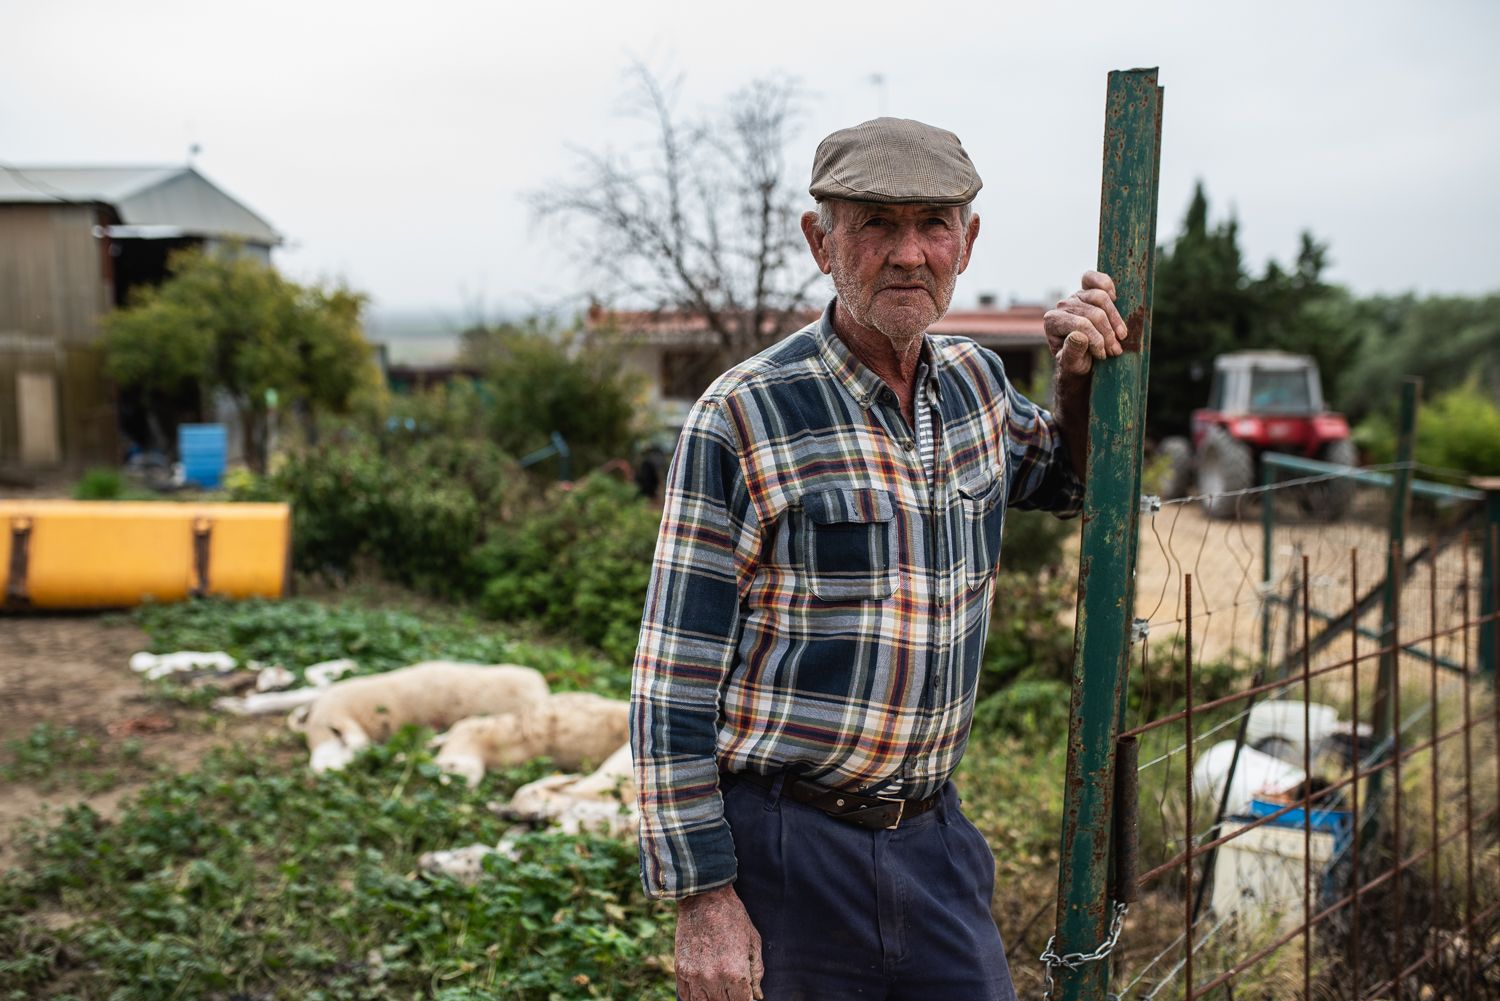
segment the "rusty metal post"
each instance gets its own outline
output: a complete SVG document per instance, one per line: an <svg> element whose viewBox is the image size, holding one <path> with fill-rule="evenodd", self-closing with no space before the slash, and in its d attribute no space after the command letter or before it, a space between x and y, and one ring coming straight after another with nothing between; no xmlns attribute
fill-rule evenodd
<svg viewBox="0 0 1500 1001"><path fill-rule="evenodd" d="M1118 306L1130 329L1126 354L1097 363L1091 386L1086 496L1084 505L1070 723L1059 868L1056 937L1046 953L1063 961L1048 965L1055 980L1054 997L1076 1001L1102 1000L1108 985L1108 960L1069 962L1070 957L1096 956L1109 935L1113 914L1108 897L1113 819L1114 755L1128 670L1134 605L1134 575L1139 509L1139 479L1143 444L1160 143L1162 95L1155 68L1113 72L1109 74L1101 210L1099 267L1115 279Z"/></svg>
<svg viewBox="0 0 1500 1001"><path fill-rule="evenodd" d="M1497 654L1500 654L1500 618L1496 617L1500 591L1500 570L1495 541L1500 535L1500 477L1475 478L1470 484L1485 493L1485 528L1482 533L1482 565L1479 589L1480 601L1479 668L1493 683L1496 676Z"/></svg>

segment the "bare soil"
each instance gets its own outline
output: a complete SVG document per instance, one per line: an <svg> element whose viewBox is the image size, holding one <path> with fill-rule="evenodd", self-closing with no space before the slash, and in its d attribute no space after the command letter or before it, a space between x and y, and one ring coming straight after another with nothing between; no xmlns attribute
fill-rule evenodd
<svg viewBox="0 0 1500 1001"><path fill-rule="evenodd" d="M145 635L124 617L92 614L0 616L0 765L10 761L9 742L25 738L39 722L76 729L80 735L98 739L105 758L127 738L143 744L142 760L180 770L190 766L212 745L228 737L247 736L281 726L280 718L246 720L222 717L171 703L155 695L127 666L130 654L148 647ZM121 802L144 783L146 769L139 769L113 788L90 796L63 780L53 789L22 781L0 781L0 871L12 861L15 835L27 820L82 800L103 816L115 815Z"/></svg>

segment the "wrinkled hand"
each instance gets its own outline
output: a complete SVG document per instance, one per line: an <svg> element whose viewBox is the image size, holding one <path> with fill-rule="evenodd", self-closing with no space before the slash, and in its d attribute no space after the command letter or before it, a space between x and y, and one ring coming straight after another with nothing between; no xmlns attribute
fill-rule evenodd
<svg viewBox="0 0 1500 1001"><path fill-rule="evenodd" d="M763 997L760 986L764 971L761 954L761 940L740 900L731 885L683 899L679 906L675 946L675 967L678 996L683 1001L754 1001Z"/></svg>
<svg viewBox="0 0 1500 1001"><path fill-rule="evenodd" d="M1124 349L1121 343L1128 337L1128 330L1115 305L1116 288L1110 275L1095 271L1086 271L1082 278L1083 288L1058 304L1044 315L1044 327L1050 349L1054 356L1060 373L1080 376L1091 373L1094 359L1120 355Z"/></svg>

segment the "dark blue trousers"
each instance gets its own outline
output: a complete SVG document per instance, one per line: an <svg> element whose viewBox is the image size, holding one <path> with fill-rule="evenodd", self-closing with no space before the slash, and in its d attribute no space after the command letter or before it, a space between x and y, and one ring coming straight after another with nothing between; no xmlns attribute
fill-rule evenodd
<svg viewBox="0 0 1500 1001"><path fill-rule="evenodd" d="M962 815L953 785L945 786L939 806L890 830L870 830L830 818L819 810L782 797L780 780L767 790L726 779L725 807L738 858L737 891L763 941L765 1001L1014 1001L1015 996L1001 940L990 909L994 883L994 858L981 833Z"/></svg>

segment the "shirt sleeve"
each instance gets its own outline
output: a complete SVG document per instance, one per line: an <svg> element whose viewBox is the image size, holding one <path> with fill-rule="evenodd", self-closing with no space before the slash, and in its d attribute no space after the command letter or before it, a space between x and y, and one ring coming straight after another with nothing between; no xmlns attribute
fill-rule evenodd
<svg viewBox="0 0 1500 1001"><path fill-rule="evenodd" d="M1049 511L1063 518L1073 517L1081 511L1084 497L1084 485L1074 471L1058 422L1050 412L1038 406L1019 393L1004 376L1002 368L1001 376L1006 395L1005 437L1008 492L1007 505L1025 510L1038 509Z"/></svg>
<svg viewBox="0 0 1500 1001"><path fill-rule="evenodd" d="M631 743L640 814L640 850L643 886L650 897L679 899L733 882L737 870L732 838L723 814L715 753L721 695L735 660L742 622L741 604L757 566L761 532L747 489L736 437L718 402L705 400L694 408L680 438L669 473L663 516L632 674Z"/></svg>

